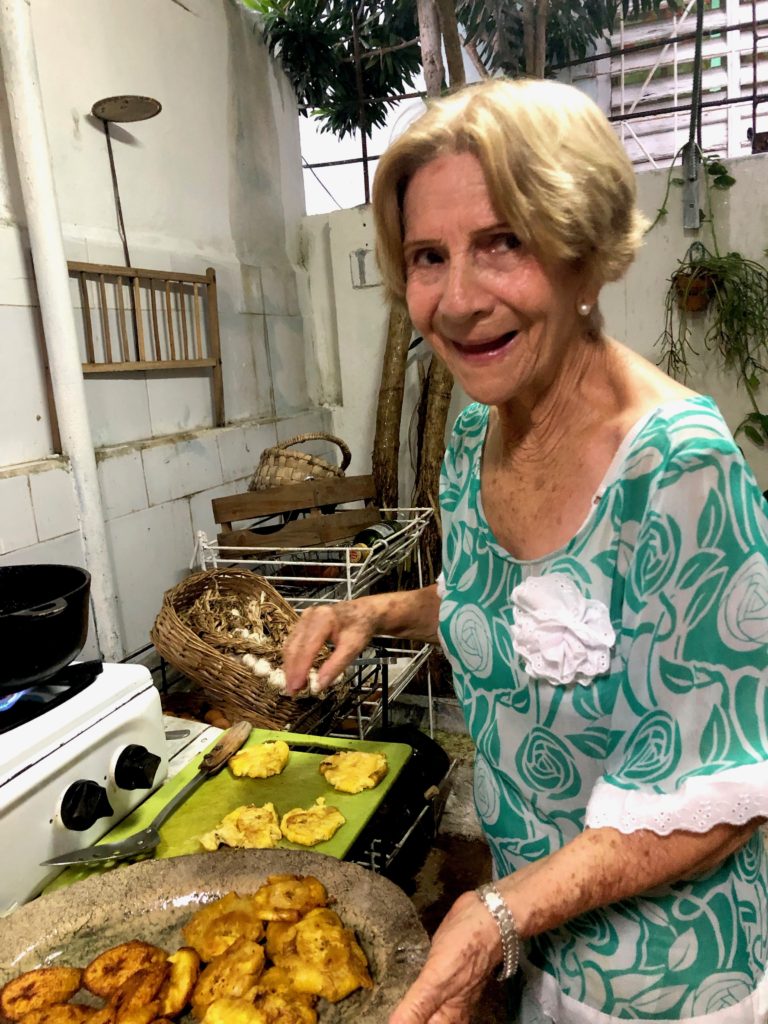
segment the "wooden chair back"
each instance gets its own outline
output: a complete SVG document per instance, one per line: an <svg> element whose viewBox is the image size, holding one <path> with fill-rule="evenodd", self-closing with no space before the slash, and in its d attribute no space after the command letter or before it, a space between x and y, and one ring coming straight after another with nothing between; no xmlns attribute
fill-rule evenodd
<svg viewBox="0 0 768 1024"><path fill-rule="evenodd" d="M372 475L361 475L337 479L313 480L213 499L212 506L214 521L222 528L217 538L221 546L246 547L311 547L328 545L347 540L359 531L381 520L381 515L375 504L375 489ZM283 516L294 512L303 514L299 517L273 527L236 527L238 523L261 518ZM338 508L349 504L357 506L353 508Z"/></svg>

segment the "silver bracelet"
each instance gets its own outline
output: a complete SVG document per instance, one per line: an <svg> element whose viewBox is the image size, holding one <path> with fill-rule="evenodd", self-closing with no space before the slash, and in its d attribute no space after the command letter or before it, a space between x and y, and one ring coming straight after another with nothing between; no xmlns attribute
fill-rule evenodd
<svg viewBox="0 0 768 1024"><path fill-rule="evenodd" d="M494 920L499 930L502 944L503 962L498 976L498 980L506 980L513 976L519 968L520 952L520 941L514 918L496 885L491 882L478 887L475 892Z"/></svg>

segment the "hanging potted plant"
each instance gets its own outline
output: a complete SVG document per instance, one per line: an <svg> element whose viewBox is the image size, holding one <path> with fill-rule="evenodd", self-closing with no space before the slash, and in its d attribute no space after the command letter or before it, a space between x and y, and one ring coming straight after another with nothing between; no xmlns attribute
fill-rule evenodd
<svg viewBox="0 0 768 1024"><path fill-rule="evenodd" d="M759 447L768 446L768 416L758 407L758 395L763 374L768 373L768 267L735 251L722 254L719 249L712 213L711 189L727 190L736 183L720 161L703 159L706 176L707 212L704 219L709 226L712 243L712 249L697 241L691 244L670 278L665 300L664 328L657 342L661 351L659 362L672 377L685 381L690 373L689 356L697 354L692 342L691 314L696 321L703 314L706 318L706 329L703 340L707 349L718 353L724 366L736 374L738 384L745 387L752 409L733 432L737 437L741 432ZM682 184L682 180L669 178L664 202L654 223L666 212L665 205L670 185Z"/></svg>
<svg viewBox="0 0 768 1024"><path fill-rule="evenodd" d="M694 242L671 279L678 309L687 312L702 312L706 310L716 291L716 278L707 266L706 251L700 243Z"/></svg>

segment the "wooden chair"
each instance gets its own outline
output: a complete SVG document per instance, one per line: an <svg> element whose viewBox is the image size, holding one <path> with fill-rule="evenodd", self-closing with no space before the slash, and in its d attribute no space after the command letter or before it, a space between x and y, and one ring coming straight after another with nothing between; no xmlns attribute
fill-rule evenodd
<svg viewBox="0 0 768 1024"><path fill-rule="evenodd" d="M220 528L218 539L220 547L318 547L348 540L361 530L381 520L381 515L375 504L375 490L372 476L352 476L339 479L313 480L213 499L212 506L214 520ZM282 517L282 522L255 526L252 520ZM349 504L357 507L338 509ZM250 525L237 527L247 521Z"/></svg>

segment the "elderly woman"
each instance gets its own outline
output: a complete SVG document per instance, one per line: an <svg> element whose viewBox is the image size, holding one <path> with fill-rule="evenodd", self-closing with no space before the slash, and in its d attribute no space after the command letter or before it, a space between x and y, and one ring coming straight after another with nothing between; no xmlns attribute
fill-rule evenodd
<svg viewBox="0 0 768 1024"><path fill-rule="evenodd" d="M288 689L298 690L322 641L336 646L320 675L325 684L377 634L440 641L452 665L455 687L476 746L475 801L493 855L495 881L460 897L436 932L427 964L392 1018L392 1024L461 1023L498 963L507 978L520 966L526 978L517 1020L593 1024L629 1019L738 1024L768 1020L768 874L759 823L768 812L768 528L762 496L713 401L689 391L603 332L597 303L601 287L625 273L643 236L632 167L609 125L590 100L571 87L539 81L493 81L435 102L386 152L376 173L374 199L381 270L390 294L406 301L413 322L473 400L457 420L442 472L443 573L436 587L360 599L306 612L286 648Z"/></svg>

